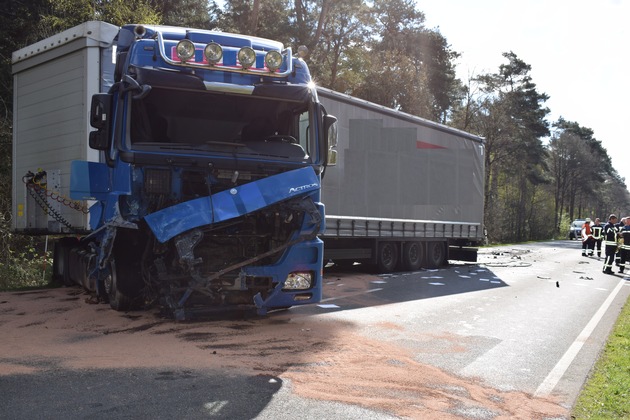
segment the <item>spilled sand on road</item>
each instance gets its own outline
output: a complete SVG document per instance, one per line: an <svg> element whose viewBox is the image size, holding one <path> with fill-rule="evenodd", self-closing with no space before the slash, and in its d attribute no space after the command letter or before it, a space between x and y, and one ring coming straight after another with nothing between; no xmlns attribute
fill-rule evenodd
<svg viewBox="0 0 630 420"><path fill-rule="evenodd" d="M506 419L565 418L568 410L552 399L535 398L525 393L498 391L473 378L463 378L415 360L409 350L357 333L355 325L286 311L263 318L246 319L242 316L185 323L179 323L160 317L158 311L119 313L111 310L107 305L90 303L89 297L76 287L19 293L0 293L0 376L26 374L48 369L154 368L161 369L217 369L255 375L272 375L290 384L292 392L303 397L354 404L408 418L437 419L480 418ZM383 329L402 328L384 323L373 327Z"/></svg>

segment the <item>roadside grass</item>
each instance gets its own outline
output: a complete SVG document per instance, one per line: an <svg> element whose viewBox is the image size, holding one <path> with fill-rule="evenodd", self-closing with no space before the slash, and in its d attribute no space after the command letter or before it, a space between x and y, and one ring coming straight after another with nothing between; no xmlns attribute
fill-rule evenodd
<svg viewBox="0 0 630 420"><path fill-rule="evenodd" d="M51 280L52 252L48 245L52 246L52 241L47 237L16 235L11 232L10 219L6 219L0 213L0 291L24 290L31 288L39 288L48 286Z"/></svg>
<svg viewBox="0 0 630 420"><path fill-rule="evenodd" d="M52 273L50 267L42 267L40 260L35 263L31 262L19 265L14 262L10 264L0 263L0 291L20 291L37 289L55 287L57 286L51 280Z"/></svg>
<svg viewBox="0 0 630 420"><path fill-rule="evenodd" d="M45 287L51 287L52 271L52 256L50 251L43 253L39 253L35 248L31 247L25 251L17 253L9 250L9 252L0 259L0 291L11 291L35 289Z"/></svg>
<svg viewBox="0 0 630 420"><path fill-rule="evenodd" d="M599 420L620 419L630 419L630 299L624 306L611 333L600 357L596 363L573 409L571 419L595 419Z"/></svg>

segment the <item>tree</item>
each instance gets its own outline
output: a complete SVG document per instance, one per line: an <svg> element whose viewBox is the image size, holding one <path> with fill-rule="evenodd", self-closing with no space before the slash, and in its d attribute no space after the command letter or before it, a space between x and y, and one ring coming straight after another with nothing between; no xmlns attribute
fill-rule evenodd
<svg viewBox="0 0 630 420"><path fill-rule="evenodd" d="M136 23L155 24L160 23L160 16L152 7L148 0L49 0L41 12L41 18L39 24L39 34L41 39L90 20L101 20L119 26L130 23Z"/></svg>
<svg viewBox="0 0 630 420"><path fill-rule="evenodd" d="M556 221L561 220L563 215L567 215L569 219L589 217L605 217L606 213L620 210L628 205L627 199L628 193L624 183L612 166L610 157L600 141L594 138L594 133L591 129L581 126L576 122L567 121L560 117L558 121L554 123L555 132L549 143L550 165L554 181L555 211Z"/></svg>
<svg viewBox="0 0 630 420"><path fill-rule="evenodd" d="M269 0L262 2L243 0L227 0L223 9L214 4L211 8L212 19L217 29L224 31L257 36L277 40L289 45L294 38L296 28L290 25L290 16L292 9L288 0Z"/></svg>
<svg viewBox="0 0 630 420"><path fill-rule="evenodd" d="M436 121L445 122L461 88L459 80L456 79L453 61L459 55L451 50L445 38L436 30L430 30L424 27L425 14L415 9L415 2L408 0L375 0L371 11L375 23L372 33L381 35L378 37L372 36L368 44L370 59L364 82L353 94L380 104Z"/></svg>
<svg viewBox="0 0 630 420"><path fill-rule="evenodd" d="M478 78L482 93L486 96L480 97L479 112L476 123L476 131L486 138L486 219L494 221L488 229L489 236L511 240L524 240L523 223L527 218L527 209L531 205L533 187L545 182L545 159L546 153L541 139L549 135L549 128L545 118L549 111L543 104L549 97L537 91L530 75L531 66L518 58L513 52L502 54L509 62L501 65L497 73L483 75ZM502 230L512 233L506 238ZM502 190L498 189L502 183Z"/></svg>
<svg viewBox="0 0 630 420"><path fill-rule="evenodd" d="M369 34L368 27L370 20L370 9L360 0L340 0L329 6L325 14L321 13L315 37L317 41L313 46L309 60L312 71L319 85L347 93L352 92L363 80L361 70L365 68L369 56L366 52L366 40Z"/></svg>
<svg viewBox="0 0 630 420"><path fill-rule="evenodd" d="M580 142L579 137L571 133L562 132L560 135L554 134L549 143L549 165L554 183L554 225L559 233L563 210L569 197L575 197L575 190L576 186L574 173L579 169ZM570 221L574 218L572 210L569 214Z"/></svg>
<svg viewBox="0 0 630 420"><path fill-rule="evenodd" d="M165 25L190 27L201 29L213 29L213 23L210 16L210 6L207 1L203 0L150 0L150 5L160 17L161 23Z"/></svg>

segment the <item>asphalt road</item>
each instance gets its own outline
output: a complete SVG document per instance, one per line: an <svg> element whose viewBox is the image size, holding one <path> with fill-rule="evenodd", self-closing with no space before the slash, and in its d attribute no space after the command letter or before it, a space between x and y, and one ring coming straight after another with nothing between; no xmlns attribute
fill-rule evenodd
<svg viewBox="0 0 630 420"><path fill-rule="evenodd" d="M249 318L240 313L189 323L177 323L157 317L156 313L117 313L101 305L88 305L76 289L0 294L0 419L108 418L339 419L437 418L470 419L531 418L566 418L630 291L630 281L619 275L602 275L602 259L581 257L578 241L556 241L483 250L478 264L452 263L448 268L379 276L367 274L359 266L343 271L328 268L322 304L298 307L262 318Z"/></svg>
<svg viewBox="0 0 630 420"><path fill-rule="evenodd" d="M567 406L573 403L630 292L630 278L619 274L612 276L602 274L603 258L581 256L580 243L573 241L551 242L485 249L478 265L453 265L449 269L416 274L406 273L381 277L386 283L378 285L382 290L372 295L377 305L358 307L344 304L343 299L335 299L342 310L329 316L352 321L365 326L376 320L396 322L404 326L404 330L432 337L430 341L406 341L406 345L418 354L418 359L467 377L478 377L500 389L523 391L541 396L559 395ZM467 350L454 355L443 350L454 345L454 340ZM405 342L404 333L398 339ZM555 376L547 379L552 370Z"/></svg>

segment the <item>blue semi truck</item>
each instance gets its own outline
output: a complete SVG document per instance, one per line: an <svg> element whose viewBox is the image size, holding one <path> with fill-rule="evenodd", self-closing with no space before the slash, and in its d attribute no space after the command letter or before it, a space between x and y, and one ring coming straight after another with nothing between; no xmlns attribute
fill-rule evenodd
<svg viewBox="0 0 630 420"><path fill-rule="evenodd" d="M119 311L155 304L162 305L178 319L185 319L200 311L229 308L254 308L261 314L274 309L319 302L322 291L323 243L318 236L325 231L324 207L321 201L321 181L327 167L336 164L336 120L321 105L306 62L279 42L248 36L193 29L144 25L127 25L120 27L97 21L85 23L15 52L12 57L14 84L13 201L13 229L18 233L55 236L53 278L63 284L80 284Z"/></svg>

